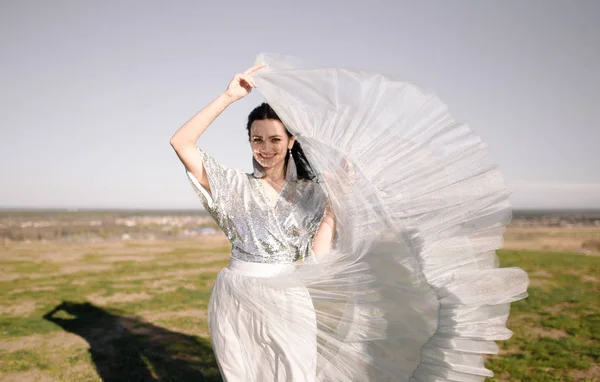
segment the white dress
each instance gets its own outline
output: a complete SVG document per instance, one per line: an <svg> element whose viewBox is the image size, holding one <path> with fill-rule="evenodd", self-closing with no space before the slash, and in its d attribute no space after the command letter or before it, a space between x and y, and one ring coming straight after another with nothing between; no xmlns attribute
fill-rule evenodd
<svg viewBox="0 0 600 382"><path fill-rule="evenodd" d="M311 164L319 174L319 183L289 179L275 206L270 206L256 178L218 165L207 154L203 154L213 198L191 177L205 206L233 243L232 264L218 275L209 305L209 324L215 353L224 378L231 381L482 381L492 373L484 367L482 354L498 352L495 341L509 338L512 333L505 326L511 302L526 297L527 275L519 268L499 268L495 250L502 246L503 229L510 219L509 191L495 165L489 160L483 142L465 125L454 120L434 94L426 94L410 83L390 79L380 74L336 68L304 68L288 57L261 54L257 60L268 65L254 75L258 89L300 143ZM338 228L333 250L315 261L309 249L327 200L333 206Z"/></svg>
<svg viewBox="0 0 600 382"><path fill-rule="evenodd" d="M230 265L220 272L214 285L209 305L209 329L214 350L222 376L226 381L315 381L317 368L316 319L312 301L305 286L269 285L269 281L277 280L277 276L286 277L295 271L297 263L311 256L311 242L322 218L326 200L325 194L316 182L297 179L294 163L289 164L285 184L274 204L268 199L259 180L254 175L220 165L208 154L199 150L211 189L209 194L191 173L187 174L204 205L231 242L232 250Z"/></svg>

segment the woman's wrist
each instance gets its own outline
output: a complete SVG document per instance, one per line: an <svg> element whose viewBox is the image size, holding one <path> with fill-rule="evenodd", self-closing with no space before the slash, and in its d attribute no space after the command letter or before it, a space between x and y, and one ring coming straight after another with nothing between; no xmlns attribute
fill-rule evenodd
<svg viewBox="0 0 600 382"><path fill-rule="evenodd" d="M227 104L231 104L238 100L239 99L225 91L225 92L222 93L216 98L226 103Z"/></svg>

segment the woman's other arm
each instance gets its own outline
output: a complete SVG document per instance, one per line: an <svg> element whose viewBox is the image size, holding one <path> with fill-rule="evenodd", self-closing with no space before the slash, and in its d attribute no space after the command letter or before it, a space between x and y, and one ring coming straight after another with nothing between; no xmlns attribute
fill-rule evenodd
<svg viewBox="0 0 600 382"><path fill-rule="evenodd" d="M323 218L313 240L312 249L313 253L317 256L327 253L331 248L331 247L335 233L335 229L336 225L335 216L329 205L325 209Z"/></svg>

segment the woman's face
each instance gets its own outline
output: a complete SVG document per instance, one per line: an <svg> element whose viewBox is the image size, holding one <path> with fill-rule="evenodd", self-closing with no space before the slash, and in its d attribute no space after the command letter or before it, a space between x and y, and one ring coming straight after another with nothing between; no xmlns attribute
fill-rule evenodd
<svg viewBox="0 0 600 382"><path fill-rule="evenodd" d="M286 130L281 121L273 119L266 119L264 120L257 120L252 123L250 131L250 139L253 155L257 162L265 168L275 168L279 166L283 166L287 152L291 149L294 143L294 137L288 137Z"/></svg>

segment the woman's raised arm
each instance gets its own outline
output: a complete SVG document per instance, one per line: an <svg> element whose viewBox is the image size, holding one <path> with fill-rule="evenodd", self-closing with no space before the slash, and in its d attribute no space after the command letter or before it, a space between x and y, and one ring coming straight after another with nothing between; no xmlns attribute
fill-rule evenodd
<svg viewBox="0 0 600 382"><path fill-rule="evenodd" d="M247 70L243 73L235 75L225 92L220 95L208 105L186 122L171 138L170 143L181 161L184 165L200 183L204 188L210 191L210 186L203 165L200 155L196 148L196 143L199 138L213 121L231 104L249 94L255 86L254 80L249 76L264 66L259 64Z"/></svg>

